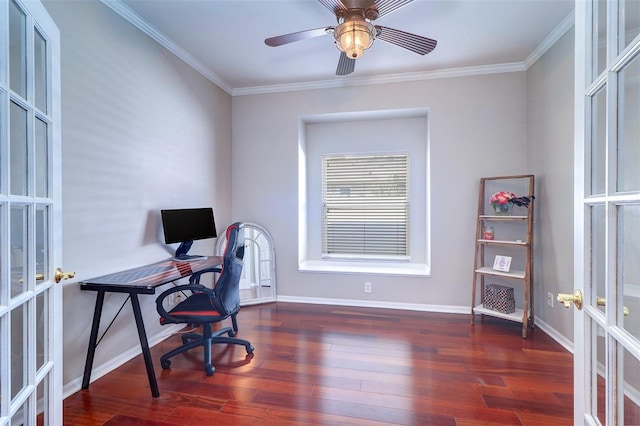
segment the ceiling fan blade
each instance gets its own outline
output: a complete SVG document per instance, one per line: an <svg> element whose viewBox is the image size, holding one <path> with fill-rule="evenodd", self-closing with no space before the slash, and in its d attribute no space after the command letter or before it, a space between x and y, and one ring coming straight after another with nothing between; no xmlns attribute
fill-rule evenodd
<svg viewBox="0 0 640 426"><path fill-rule="evenodd" d="M320 0L318 1L333 13L335 14L337 10L347 10L347 7L343 4L341 0Z"/></svg>
<svg viewBox="0 0 640 426"><path fill-rule="evenodd" d="M374 0L378 11L378 18L390 13L400 8L413 1L414 0Z"/></svg>
<svg viewBox="0 0 640 426"><path fill-rule="evenodd" d="M414 34L391 28L376 25L377 33L376 38L401 47L419 54L424 55L434 50L437 44L436 40Z"/></svg>
<svg viewBox="0 0 640 426"><path fill-rule="evenodd" d="M325 27L297 32L273 37L265 39L265 44L269 46L275 47L294 42L302 40L316 37L332 33L335 27L329 26L330 27Z"/></svg>
<svg viewBox="0 0 640 426"><path fill-rule="evenodd" d="M356 60L348 57L345 52L341 52L336 72L336 75L348 75L354 71L355 65Z"/></svg>

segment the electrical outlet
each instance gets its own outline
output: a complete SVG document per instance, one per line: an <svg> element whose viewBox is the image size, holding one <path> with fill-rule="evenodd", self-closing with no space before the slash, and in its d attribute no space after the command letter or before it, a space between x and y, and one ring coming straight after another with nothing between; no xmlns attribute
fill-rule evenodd
<svg viewBox="0 0 640 426"><path fill-rule="evenodd" d="M170 294L167 299L168 300L169 308L172 308L179 304L181 300L181 294L180 292L177 292Z"/></svg>
<svg viewBox="0 0 640 426"><path fill-rule="evenodd" d="M365 293L371 293L372 291L372 286L371 282L365 282L364 285L364 289Z"/></svg>
<svg viewBox="0 0 640 426"><path fill-rule="evenodd" d="M548 306L553 308L554 304L554 298L552 293L548 293L547 298L547 300Z"/></svg>

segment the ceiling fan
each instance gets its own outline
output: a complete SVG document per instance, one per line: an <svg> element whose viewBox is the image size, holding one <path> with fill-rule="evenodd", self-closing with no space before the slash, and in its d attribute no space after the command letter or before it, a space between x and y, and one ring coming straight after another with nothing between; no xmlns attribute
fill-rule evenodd
<svg viewBox="0 0 640 426"><path fill-rule="evenodd" d="M435 49L437 41L429 38L387 27L371 24L375 20L412 2L414 0L320 0L318 1L336 15L338 25L306 30L265 39L265 44L274 47L306 39L329 34L333 34L337 48L341 51L336 72L337 75L347 75L353 72L355 67L355 60L362 57L365 50L371 47L375 39L379 39L422 55L429 53Z"/></svg>

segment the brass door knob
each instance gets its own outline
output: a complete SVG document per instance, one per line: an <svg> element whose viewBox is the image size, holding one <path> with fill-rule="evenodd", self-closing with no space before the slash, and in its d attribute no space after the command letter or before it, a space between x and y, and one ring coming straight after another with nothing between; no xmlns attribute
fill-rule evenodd
<svg viewBox="0 0 640 426"><path fill-rule="evenodd" d="M596 297L596 304L599 306L606 306L606 299L602 297ZM624 306L623 307L623 314L624 316L628 316L630 312L629 311L628 307Z"/></svg>
<svg viewBox="0 0 640 426"><path fill-rule="evenodd" d="M62 280L64 280L72 278L75 276L75 272L63 272L60 268L56 268L54 278L55 282L58 283Z"/></svg>
<svg viewBox="0 0 640 426"><path fill-rule="evenodd" d="M37 273L35 277L36 281L40 281L45 279L45 274L43 273ZM19 281L19 283L24 283L24 278L20 278Z"/></svg>
<svg viewBox="0 0 640 426"><path fill-rule="evenodd" d="M572 302L578 310L582 309L582 294L581 290L577 289L573 294L565 294L561 293L557 294L557 301L564 304L565 308L569 308Z"/></svg>

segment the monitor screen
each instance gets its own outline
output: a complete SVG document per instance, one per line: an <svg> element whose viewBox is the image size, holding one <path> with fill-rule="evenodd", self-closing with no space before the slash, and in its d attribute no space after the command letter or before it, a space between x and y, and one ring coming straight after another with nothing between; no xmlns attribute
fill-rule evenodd
<svg viewBox="0 0 640 426"><path fill-rule="evenodd" d="M161 210L161 214L165 240L165 244L179 243L197 240L217 237L213 212L212 208L194 208L192 209L183 209Z"/></svg>

